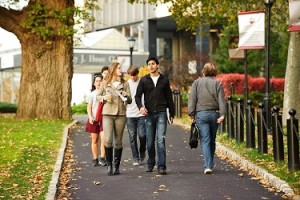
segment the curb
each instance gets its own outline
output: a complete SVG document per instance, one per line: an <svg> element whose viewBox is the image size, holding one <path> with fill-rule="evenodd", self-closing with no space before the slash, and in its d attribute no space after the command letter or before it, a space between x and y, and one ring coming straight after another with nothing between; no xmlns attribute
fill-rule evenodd
<svg viewBox="0 0 300 200"><path fill-rule="evenodd" d="M59 182L60 173L63 163L64 159L64 155L66 148L67 144L68 134L70 130L71 127L78 122L78 120L74 120L73 122L65 127L63 133L61 146L58 152L58 154L56 162L54 166L54 167L51 180L49 184L48 191L45 198L47 200L52 200L56 199L57 190L57 186Z"/></svg>
<svg viewBox="0 0 300 200"><path fill-rule="evenodd" d="M250 162L251 161L246 160L228 148L224 146L217 142L216 143L216 149L226 155L230 158L236 161L241 167L245 167L245 168L254 172L269 182L271 186L275 187L278 191L280 191L284 193L288 196L290 197L294 195L294 191L293 190L288 184L288 183L273 175L266 171L266 170L259 167Z"/></svg>
<svg viewBox="0 0 300 200"><path fill-rule="evenodd" d="M244 159L244 158L239 155L228 148L217 142L216 143L216 150L226 155L231 159L237 162L240 166L241 167L245 168L254 172L269 182L271 186L275 187L278 191L282 192L286 195L290 197L294 196L294 192L292 188L288 185L288 183L273 175L268 172L264 169L255 165L249 161ZM186 130L190 130L190 126L185 124L182 124L177 122L173 125L178 125L182 127ZM216 156L220 157L219 155Z"/></svg>

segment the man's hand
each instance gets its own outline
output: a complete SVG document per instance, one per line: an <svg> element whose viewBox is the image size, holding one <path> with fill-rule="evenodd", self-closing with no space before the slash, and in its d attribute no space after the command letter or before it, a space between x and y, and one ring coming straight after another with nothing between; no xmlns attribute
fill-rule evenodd
<svg viewBox="0 0 300 200"><path fill-rule="evenodd" d="M141 107L140 109L140 113L145 116L148 115L148 112L146 108L145 107Z"/></svg>
<svg viewBox="0 0 300 200"><path fill-rule="evenodd" d="M220 116L217 120L218 125L219 124L223 122L224 118L225 118L223 114L222 116Z"/></svg>
<svg viewBox="0 0 300 200"><path fill-rule="evenodd" d="M169 124L173 124L173 117L170 117L168 121Z"/></svg>

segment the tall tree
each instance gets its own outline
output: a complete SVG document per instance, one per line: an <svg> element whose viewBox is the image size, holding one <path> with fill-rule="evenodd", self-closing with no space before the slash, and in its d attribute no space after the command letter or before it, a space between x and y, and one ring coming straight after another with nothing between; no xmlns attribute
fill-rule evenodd
<svg viewBox="0 0 300 200"><path fill-rule="evenodd" d="M285 79L284 101L283 109L283 113L284 125L289 116L289 110L292 108L296 109L297 113L297 117L299 120L300 114L300 105L298 101L299 101L300 97L300 55L299 57L300 51L300 32L293 32L291 34L289 46L288 57Z"/></svg>
<svg viewBox="0 0 300 200"><path fill-rule="evenodd" d="M261 10L266 9L262 0L238 0L234 1L230 0L224 0L222 1L216 0L147 0L149 1L142 0L127 0L132 3L135 2L144 3L146 2L155 4L166 3L171 3L169 9L178 26L179 29L186 30L194 30L198 29L200 25L207 24L221 24L224 29L233 25L233 24L237 25L237 13L241 11ZM283 115L284 123L286 119L289 108L295 108L298 112L296 116L299 118L300 114L300 105L296 100L300 99L299 84L300 80L299 71L300 67L299 56L300 50L299 46L300 40L300 33L291 33L288 51L288 56L286 70L285 86ZM288 10L288 1L284 0L276 0L271 10L272 14L271 23L272 34L276 34L287 30ZM289 78L291 76L294 78Z"/></svg>
<svg viewBox="0 0 300 200"><path fill-rule="evenodd" d="M71 119L71 82L73 74L73 54L74 14L87 14L74 6L74 0L62 0L58 1L40 0L29 0L28 5L18 10L12 8L14 0L7 0L6 6L1 1L0 12L0 27L15 34L20 41L22 53L21 80L20 85L17 118L28 119L40 118L41 119Z"/></svg>

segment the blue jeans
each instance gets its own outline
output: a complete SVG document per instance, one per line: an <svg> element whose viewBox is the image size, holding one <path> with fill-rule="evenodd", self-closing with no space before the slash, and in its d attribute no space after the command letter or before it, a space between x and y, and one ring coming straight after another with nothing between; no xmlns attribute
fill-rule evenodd
<svg viewBox="0 0 300 200"><path fill-rule="evenodd" d="M155 113L151 113L145 117L146 127L146 138L147 142L148 160L148 167L154 168L155 164L155 157L156 153L155 148L155 141L156 139L156 143L158 158L158 162L157 169L166 169L166 154L165 141L167 125L167 117L166 112L157 112Z"/></svg>
<svg viewBox="0 0 300 200"><path fill-rule="evenodd" d="M218 129L218 125L217 120L219 118L220 114L218 112L211 110L213 111L200 111L196 113L196 124L199 129L200 133L200 140L204 157L204 169L208 168L212 169L214 165L214 157L216 146L216 134Z"/></svg>
<svg viewBox="0 0 300 200"><path fill-rule="evenodd" d="M139 161L140 159L140 155L145 153L146 149L146 134L145 121L145 117L141 117L129 118L127 116L127 127L129 135L129 139L131 147L133 158L135 161ZM137 136L139 137L140 147L138 151Z"/></svg>

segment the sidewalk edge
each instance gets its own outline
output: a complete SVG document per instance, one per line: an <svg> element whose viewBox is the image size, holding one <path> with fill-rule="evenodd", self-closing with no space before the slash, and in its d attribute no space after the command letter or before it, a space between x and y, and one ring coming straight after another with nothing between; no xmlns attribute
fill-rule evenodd
<svg viewBox="0 0 300 200"><path fill-rule="evenodd" d="M246 160L228 148L217 142L216 143L216 149L227 155L229 157L234 160L243 167L244 167L247 169L251 170L266 180L274 187L279 191L283 192L284 193L288 196L292 196L295 194L294 193L293 189L289 186L287 182L284 181L270 173L260 167L257 166L250 162L251 161Z"/></svg>
<svg viewBox="0 0 300 200"><path fill-rule="evenodd" d="M66 149L68 137L68 132L69 134L70 129L74 124L78 123L78 120L73 120L73 122L65 127L63 133L61 146L58 152L57 158L54 167L51 180L49 184L48 191L45 198L47 200L52 200L56 199L57 190L57 186L59 181L60 173L63 164L64 158L64 154Z"/></svg>

